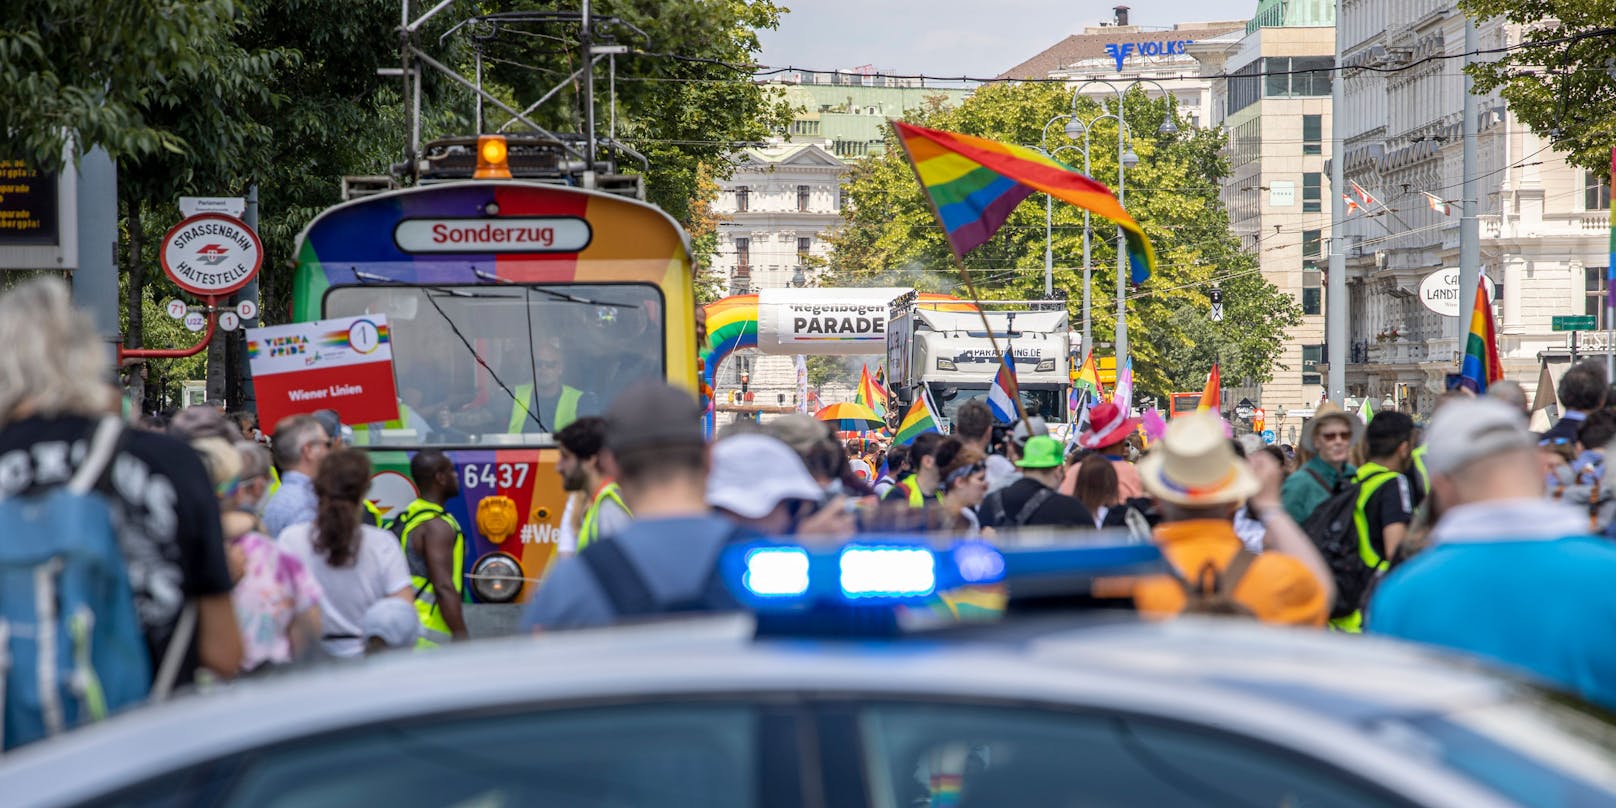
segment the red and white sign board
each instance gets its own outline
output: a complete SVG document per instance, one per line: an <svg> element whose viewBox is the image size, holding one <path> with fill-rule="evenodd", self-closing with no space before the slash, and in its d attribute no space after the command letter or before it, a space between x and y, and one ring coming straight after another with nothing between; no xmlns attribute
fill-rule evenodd
<svg viewBox="0 0 1616 808"><path fill-rule="evenodd" d="M201 213L185 219L168 231L163 240L160 252L161 264L169 278L182 289L205 298L227 296L248 284L261 268L264 250L257 234L242 221L221 213Z"/></svg>
<svg viewBox="0 0 1616 808"><path fill-rule="evenodd" d="M334 410L346 425L389 421L400 418L386 315L376 314L251 329L246 330L249 359L257 396L260 422L267 430L286 416L324 409Z"/></svg>

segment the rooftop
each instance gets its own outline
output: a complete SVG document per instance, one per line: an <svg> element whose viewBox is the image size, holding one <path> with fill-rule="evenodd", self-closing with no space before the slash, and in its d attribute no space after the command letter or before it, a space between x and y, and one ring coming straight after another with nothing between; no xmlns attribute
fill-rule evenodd
<svg viewBox="0 0 1616 808"><path fill-rule="evenodd" d="M1167 30L1148 30L1140 26L1123 26L1109 25L1088 27L1080 34L1069 35L1059 42L998 76L999 79L1019 80L1047 78L1052 72L1079 62L1115 58L1107 49L1107 45L1129 43L1134 44L1206 39L1234 31L1245 32L1246 20L1180 23Z"/></svg>

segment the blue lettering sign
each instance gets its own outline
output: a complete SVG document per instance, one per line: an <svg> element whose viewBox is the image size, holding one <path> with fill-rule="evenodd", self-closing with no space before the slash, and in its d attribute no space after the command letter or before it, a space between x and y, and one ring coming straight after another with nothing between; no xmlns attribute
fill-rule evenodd
<svg viewBox="0 0 1616 808"><path fill-rule="evenodd" d="M1106 44L1105 49L1114 61L1118 72L1122 70L1125 60L1136 51L1140 56L1153 57L1163 57L1187 54L1187 47L1194 40L1176 40L1174 41L1151 41L1139 43L1127 42Z"/></svg>

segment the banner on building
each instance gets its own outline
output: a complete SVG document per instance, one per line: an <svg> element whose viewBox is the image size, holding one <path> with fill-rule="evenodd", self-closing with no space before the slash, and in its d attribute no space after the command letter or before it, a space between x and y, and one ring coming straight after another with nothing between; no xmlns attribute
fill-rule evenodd
<svg viewBox="0 0 1616 808"><path fill-rule="evenodd" d="M360 424L398 420L399 411L386 315L370 315L250 329L246 331L249 358L257 396L260 422L268 432L283 417L325 409L334 410L345 424Z"/></svg>
<svg viewBox="0 0 1616 808"><path fill-rule="evenodd" d="M895 303L911 290L893 288L763 289L758 296L758 349L765 354L790 354L879 355L887 352L887 334Z"/></svg>

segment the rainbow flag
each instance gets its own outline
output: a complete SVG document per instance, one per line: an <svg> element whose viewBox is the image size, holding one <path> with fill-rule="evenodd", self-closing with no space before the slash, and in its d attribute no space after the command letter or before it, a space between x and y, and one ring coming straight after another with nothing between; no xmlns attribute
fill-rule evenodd
<svg viewBox="0 0 1616 808"><path fill-rule="evenodd" d="M919 396L911 406L908 412L900 423L894 440L895 444L906 445L912 442L918 436L927 432L940 432L938 423L924 396Z"/></svg>
<svg viewBox="0 0 1616 808"><path fill-rule="evenodd" d="M1464 356L1462 360L1460 385L1479 395L1485 394L1489 385L1504 378L1498 352L1493 313L1484 282L1478 282L1475 301L1472 312Z"/></svg>
<svg viewBox="0 0 1616 808"><path fill-rule="evenodd" d="M1113 403L1126 414L1130 412L1133 393L1133 369L1130 355L1125 361L1123 369L1118 373L1112 399Z"/></svg>
<svg viewBox="0 0 1616 808"><path fill-rule="evenodd" d="M1019 203L1034 192L1043 192L1115 223L1124 231L1133 284L1143 283L1155 268L1155 253L1141 226L1131 217L1107 187L1034 150L977 137L921 127L895 120L892 127L956 254L960 258L992 237Z"/></svg>
<svg viewBox="0 0 1616 808"><path fill-rule="evenodd" d="M865 406L884 417L886 413L888 397L887 391L872 377L866 364L861 370L861 375L854 402Z"/></svg>

